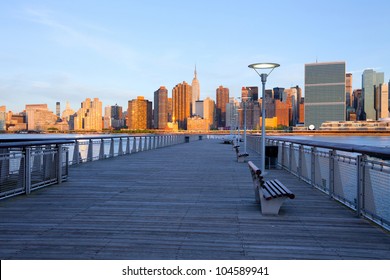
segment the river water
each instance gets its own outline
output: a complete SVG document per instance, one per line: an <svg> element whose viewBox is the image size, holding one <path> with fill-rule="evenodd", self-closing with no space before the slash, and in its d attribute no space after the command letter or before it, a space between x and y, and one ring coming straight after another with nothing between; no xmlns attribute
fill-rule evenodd
<svg viewBox="0 0 390 280"><path fill-rule="evenodd" d="M333 142L337 143L350 144L363 145L381 147L390 147L390 136L334 136L315 136L317 135L310 136L294 135L289 136L285 136L285 138L299 139L306 140L312 140L328 142L332 143Z"/></svg>
<svg viewBox="0 0 390 280"><path fill-rule="evenodd" d="M348 144L366 145L370 146L385 147L390 147L390 136L348 136L328 136L306 135L296 135L292 134L287 136L281 136L287 138L310 140ZM29 139L40 139L63 138L85 137L92 136L102 136L98 134L90 134L92 135L84 134L0 134L0 141L3 139ZM117 134L104 134L104 136L137 136L139 135Z"/></svg>

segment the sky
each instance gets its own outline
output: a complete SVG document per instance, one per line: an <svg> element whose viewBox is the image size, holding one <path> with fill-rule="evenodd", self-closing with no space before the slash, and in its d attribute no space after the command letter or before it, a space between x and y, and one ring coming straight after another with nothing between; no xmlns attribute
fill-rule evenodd
<svg viewBox="0 0 390 280"><path fill-rule="evenodd" d="M184 81L192 83L195 65L200 86L201 99L209 97L215 100L216 88L221 85L229 89L231 98L241 96L241 86L261 86L261 78L247 65L260 62L273 62L282 65L272 72L267 81L267 88L299 86L304 89L304 67L305 63L345 61L347 72L353 73L353 88L361 88L361 74L366 68L385 73L385 81L389 81L390 67L390 1L384 0L295 1L279 0L186 0L109 0L105 1L93 0L61 1L39 0L0 0L0 104L15 112L23 111L26 104L46 103L55 112L55 103L59 101L63 111L68 100L74 110L79 109L81 102L88 98L99 97L104 106L117 104L127 109L127 102L141 95L153 102L153 93L161 86L166 86L171 97L172 87Z"/></svg>

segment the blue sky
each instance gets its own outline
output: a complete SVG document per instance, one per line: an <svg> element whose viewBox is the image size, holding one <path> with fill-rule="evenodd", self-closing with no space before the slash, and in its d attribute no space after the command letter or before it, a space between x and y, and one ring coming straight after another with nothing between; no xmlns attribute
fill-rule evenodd
<svg viewBox="0 0 390 280"><path fill-rule="evenodd" d="M298 86L304 87L304 63L335 61L346 61L348 71L354 74L354 89L361 86L361 75L364 69L372 68L385 73L385 81L389 80L390 64L389 1L382 0L310 1L217 0L179 1L173 0L157 1L153 0L101 1L96 0L60 1L39 0L35 1L0 0L0 105L7 105L7 110L22 111L25 104L46 103L55 111L55 101L61 101L63 111L67 100L76 111L86 97L99 97L103 102L103 106L118 104L127 109L127 101L142 95L153 101L153 92L163 84L170 92L175 85L183 81L191 83L196 63L202 99L209 96L215 100L215 90L220 85L229 87L231 96L240 96L242 86L260 85L260 80L256 73L246 66L256 62L275 62L281 64L268 78L267 88Z"/></svg>

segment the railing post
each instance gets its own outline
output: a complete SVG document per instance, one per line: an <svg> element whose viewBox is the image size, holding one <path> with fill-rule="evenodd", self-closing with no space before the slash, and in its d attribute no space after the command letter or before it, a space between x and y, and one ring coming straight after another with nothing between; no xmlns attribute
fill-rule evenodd
<svg viewBox="0 0 390 280"><path fill-rule="evenodd" d="M292 167L293 151L293 143L290 143L289 146L289 171L292 172Z"/></svg>
<svg viewBox="0 0 390 280"><path fill-rule="evenodd" d="M143 136L139 137L139 141L138 152L142 151L142 137Z"/></svg>
<svg viewBox="0 0 390 280"><path fill-rule="evenodd" d="M334 192L334 181L335 169L335 165L334 160L335 162L336 151L334 150L330 150L329 153L329 194L330 198L333 198Z"/></svg>
<svg viewBox="0 0 390 280"><path fill-rule="evenodd" d="M104 159L105 157L105 153L104 148L105 144L104 142L104 138L99 139L101 140L99 154L99 159Z"/></svg>
<svg viewBox="0 0 390 280"><path fill-rule="evenodd" d="M57 152L56 162L57 170L57 183L60 184L62 183L62 163L63 159L62 152L62 146L61 144L57 144L56 146Z"/></svg>
<svg viewBox="0 0 390 280"><path fill-rule="evenodd" d="M361 216L363 211L364 211L364 180L365 182L364 176L365 162L366 156L362 155L358 155L357 158L357 196L356 206L357 216L359 217Z"/></svg>
<svg viewBox="0 0 390 280"><path fill-rule="evenodd" d="M125 137L127 138L126 147L126 154L130 154L130 137Z"/></svg>
<svg viewBox="0 0 390 280"><path fill-rule="evenodd" d="M150 151L152 148L152 136L149 136L149 145L148 146L150 147L148 147Z"/></svg>
<svg viewBox="0 0 390 280"><path fill-rule="evenodd" d="M20 172L22 169L24 173L24 178L23 178L26 195L29 195L31 192L31 148L29 147L24 147L24 166L20 168Z"/></svg>
<svg viewBox="0 0 390 280"><path fill-rule="evenodd" d="M297 174L299 179L302 179L302 166L303 158L303 154L304 148L303 150L303 145L300 144L298 150L298 159Z"/></svg>
<svg viewBox="0 0 390 280"><path fill-rule="evenodd" d="M89 139L88 144L87 158L87 162L91 162L93 159L93 140L91 139Z"/></svg>
<svg viewBox="0 0 390 280"><path fill-rule="evenodd" d="M311 149L311 186L315 186L316 167L316 147L312 146Z"/></svg>
<svg viewBox="0 0 390 280"><path fill-rule="evenodd" d="M122 156L123 154L123 149L122 145L123 147L123 142L121 137L119 138L119 142L118 146L119 144L118 149L118 156Z"/></svg>
<svg viewBox="0 0 390 280"><path fill-rule="evenodd" d="M132 149L131 153L136 153L137 152L136 147L136 137L133 137L133 142Z"/></svg>
<svg viewBox="0 0 390 280"><path fill-rule="evenodd" d="M281 144L281 163L282 169L285 168L285 144L284 140Z"/></svg>
<svg viewBox="0 0 390 280"><path fill-rule="evenodd" d="M76 139L74 144L73 159L73 164L79 164L80 162L80 157L81 159L80 155L79 148L79 143L77 139Z"/></svg>
<svg viewBox="0 0 390 280"><path fill-rule="evenodd" d="M110 158L114 157L114 138L111 138L110 141L110 145L109 156Z"/></svg>

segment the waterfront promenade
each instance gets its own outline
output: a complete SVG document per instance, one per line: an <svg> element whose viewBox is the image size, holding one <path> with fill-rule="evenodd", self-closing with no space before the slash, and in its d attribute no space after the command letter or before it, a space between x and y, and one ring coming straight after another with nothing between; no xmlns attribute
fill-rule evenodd
<svg viewBox="0 0 390 280"><path fill-rule="evenodd" d="M336 259L390 259L390 233L367 221L356 217L355 213L285 171L279 170L270 170L266 178L277 178L296 194L296 199L285 201L278 216L262 216L259 205L255 203L250 173L246 163L237 163L231 145L223 145L217 140L202 140L83 164L71 167L68 181L36 191L27 196L23 195L0 201L0 259ZM251 151L249 159L259 165L259 157Z"/></svg>

